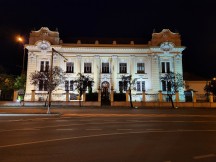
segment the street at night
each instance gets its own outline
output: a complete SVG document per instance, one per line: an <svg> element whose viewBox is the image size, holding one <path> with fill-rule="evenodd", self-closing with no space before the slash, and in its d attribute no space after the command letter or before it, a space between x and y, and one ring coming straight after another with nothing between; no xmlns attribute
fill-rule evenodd
<svg viewBox="0 0 216 162"><path fill-rule="evenodd" d="M39 162L51 161L54 162L61 161L65 162L69 161L80 162L130 162L134 161L139 162L149 161L154 162L181 162L192 161L199 162L201 161L216 162L216 111L212 109L112 109L86 109L84 108L65 111L62 114L50 115L39 114L34 116L23 115L23 114L11 116L6 114L0 118L0 161L5 162Z"/></svg>

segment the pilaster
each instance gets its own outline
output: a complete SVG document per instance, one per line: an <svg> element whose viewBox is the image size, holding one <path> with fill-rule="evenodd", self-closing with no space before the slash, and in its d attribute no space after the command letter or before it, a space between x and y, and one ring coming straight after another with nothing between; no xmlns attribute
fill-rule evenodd
<svg viewBox="0 0 216 162"><path fill-rule="evenodd" d="M159 63L159 57L157 55L153 55L151 58L151 63L152 69L151 67L152 73L152 81L151 79L152 85L152 90L155 92L159 92L157 91L161 90L160 85L160 73L159 68L160 70Z"/></svg>

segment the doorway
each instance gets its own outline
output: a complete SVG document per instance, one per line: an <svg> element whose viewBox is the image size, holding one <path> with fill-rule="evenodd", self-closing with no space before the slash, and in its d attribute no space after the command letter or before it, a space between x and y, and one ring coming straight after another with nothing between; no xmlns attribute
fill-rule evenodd
<svg viewBox="0 0 216 162"><path fill-rule="evenodd" d="M110 92L109 91L110 87L109 89L110 85L109 82L105 81L103 83L102 81L101 88L101 105L107 105L107 106L111 105L110 100Z"/></svg>

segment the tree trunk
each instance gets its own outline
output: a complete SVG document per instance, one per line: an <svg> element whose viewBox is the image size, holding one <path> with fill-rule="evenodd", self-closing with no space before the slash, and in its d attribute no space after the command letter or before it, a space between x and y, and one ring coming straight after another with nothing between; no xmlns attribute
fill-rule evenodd
<svg viewBox="0 0 216 162"><path fill-rule="evenodd" d="M169 94L168 96L171 102L172 106L172 108L176 108L174 106L173 98L172 100L172 94Z"/></svg>
<svg viewBox="0 0 216 162"><path fill-rule="evenodd" d="M132 100L131 89L129 89L130 102L131 109L132 107L133 109L133 104Z"/></svg>
<svg viewBox="0 0 216 162"><path fill-rule="evenodd" d="M82 94L80 92L79 99L79 105L81 108L81 98Z"/></svg>

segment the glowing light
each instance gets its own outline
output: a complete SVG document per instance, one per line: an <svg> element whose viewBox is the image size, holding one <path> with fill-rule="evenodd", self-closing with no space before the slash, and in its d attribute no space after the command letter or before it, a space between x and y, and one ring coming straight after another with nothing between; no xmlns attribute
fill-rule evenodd
<svg viewBox="0 0 216 162"><path fill-rule="evenodd" d="M24 41L24 40L21 36L17 36L16 38L18 42L19 42L23 43Z"/></svg>

